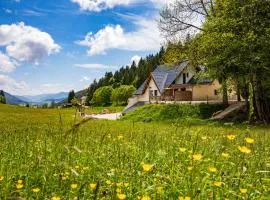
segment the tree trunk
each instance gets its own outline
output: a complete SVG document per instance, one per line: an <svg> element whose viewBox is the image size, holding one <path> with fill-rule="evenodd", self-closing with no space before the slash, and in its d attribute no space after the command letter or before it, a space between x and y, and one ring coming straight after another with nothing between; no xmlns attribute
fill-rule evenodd
<svg viewBox="0 0 270 200"><path fill-rule="evenodd" d="M227 107L229 106L228 95L227 88L227 84L226 80L223 80L222 83L223 99L223 104L226 108Z"/></svg>
<svg viewBox="0 0 270 200"><path fill-rule="evenodd" d="M237 101L240 102L241 100L241 90L239 84L237 84L237 92L236 90L237 96Z"/></svg>
<svg viewBox="0 0 270 200"><path fill-rule="evenodd" d="M254 101L254 105L256 108L256 113L257 119L259 122L268 123L270 122L270 117L269 100L268 98L264 96L264 90L259 79L258 78L258 74L254 73L253 76L252 82L253 86Z"/></svg>

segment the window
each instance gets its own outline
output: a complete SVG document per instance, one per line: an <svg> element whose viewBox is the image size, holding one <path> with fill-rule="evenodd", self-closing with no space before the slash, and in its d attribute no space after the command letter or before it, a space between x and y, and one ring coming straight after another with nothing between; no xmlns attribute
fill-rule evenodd
<svg viewBox="0 0 270 200"><path fill-rule="evenodd" d="M181 88L181 91L184 91L182 92L186 91L186 88Z"/></svg>
<svg viewBox="0 0 270 200"><path fill-rule="evenodd" d="M218 95L218 91L216 90L214 90L214 95L218 96L216 95Z"/></svg>
<svg viewBox="0 0 270 200"><path fill-rule="evenodd" d="M156 90L154 90L154 96L158 96L158 91Z"/></svg>
<svg viewBox="0 0 270 200"><path fill-rule="evenodd" d="M189 73L188 72L186 76L187 76L188 79L189 77Z"/></svg>

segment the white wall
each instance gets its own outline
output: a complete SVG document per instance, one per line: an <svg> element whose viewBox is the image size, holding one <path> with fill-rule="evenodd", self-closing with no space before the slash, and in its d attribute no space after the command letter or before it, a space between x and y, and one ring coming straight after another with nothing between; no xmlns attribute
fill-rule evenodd
<svg viewBox="0 0 270 200"><path fill-rule="evenodd" d="M194 75L195 74L195 70L194 67L190 66L187 66L186 69L185 69L180 73L179 78L178 76L175 82L177 84L183 84L183 73L187 74L188 73L190 74L188 75L190 76L186 77L186 83L188 83Z"/></svg>
<svg viewBox="0 0 270 200"><path fill-rule="evenodd" d="M155 83L151 77L151 80L145 91L145 93L139 96L138 99L140 101L148 102L149 100L149 87L151 87L150 91L151 90L152 91L157 90L158 92L158 96L162 96L161 95Z"/></svg>

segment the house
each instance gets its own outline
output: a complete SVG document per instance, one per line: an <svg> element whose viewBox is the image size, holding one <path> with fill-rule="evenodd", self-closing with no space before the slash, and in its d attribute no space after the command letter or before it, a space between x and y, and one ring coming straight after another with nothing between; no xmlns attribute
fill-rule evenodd
<svg viewBox="0 0 270 200"><path fill-rule="evenodd" d="M212 80L205 78L199 78L194 75L198 72L204 72L205 70L203 66L196 67L192 66L189 61L184 61L179 64L173 66L165 65L161 65L156 68L148 77L145 81L138 89L129 103L134 105L137 102L145 102L176 101L182 102L185 101L191 102L192 101L203 101L207 102L212 101L222 101L222 96L220 93L221 87L220 83L216 80ZM234 94L228 96L232 99L236 98Z"/></svg>

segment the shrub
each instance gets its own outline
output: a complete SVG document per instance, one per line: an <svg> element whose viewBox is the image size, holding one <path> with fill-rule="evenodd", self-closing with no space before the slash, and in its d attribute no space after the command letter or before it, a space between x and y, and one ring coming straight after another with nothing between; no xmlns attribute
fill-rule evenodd
<svg viewBox="0 0 270 200"><path fill-rule="evenodd" d="M96 90L93 96L92 103L96 105L105 106L110 105L111 103L111 97L113 89L111 86L104 86L106 87L102 87Z"/></svg>
<svg viewBox="0 0 270 200"><path fill-rule="evenodd" d="M114 105L126 105L128 103L128 99L130 98L136 89L134 86L125 85L121 85L121 86L113 90L111 98Z"/></svg>

